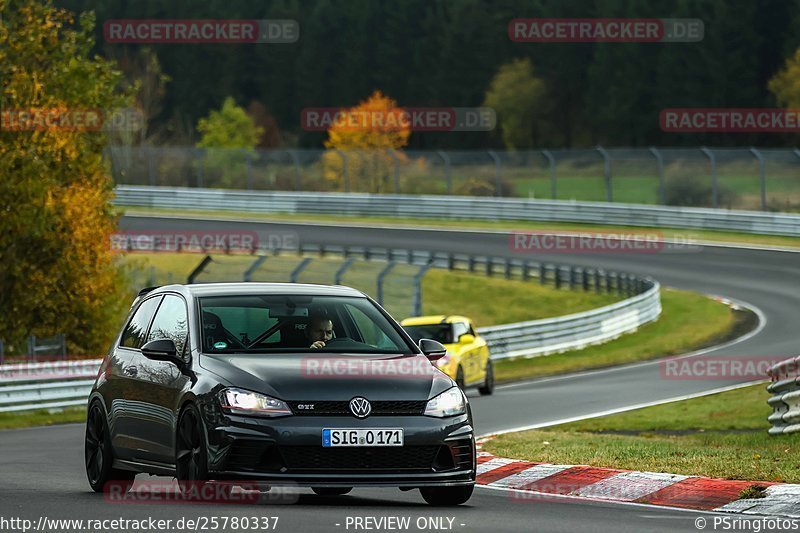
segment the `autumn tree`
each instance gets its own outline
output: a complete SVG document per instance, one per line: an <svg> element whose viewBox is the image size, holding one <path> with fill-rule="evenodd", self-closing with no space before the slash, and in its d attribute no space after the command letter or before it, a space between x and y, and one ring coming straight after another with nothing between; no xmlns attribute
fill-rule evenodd
<svg viewBox="0 0 800 533"><path fill-rule="evenodd" d="M799 47L792 57L788 58L783 69L782 69L771 78L768 84L768 88L772 92L779 104L789 108L800 108L800 49Z"/></svg>
<svg viewBox="0 0 800 533"><path fill-rule="evenodd" d="M117 225L110 202L113 196L112 182L102 156L107 136L99 130L61 125L43 127L23 127L12 118L30 110L47 110L59 113L117 109L131 105L131 95L115 92L122 76L110 61L90 56L93 42L94 15L83 13L75 20L70 12L53 7L50 1L24 0L0 0L0 102L4 123L0 135L0 311L0 336L11 350L20 353L27 335L47 336L65 332L70 353L99 353L107 348L129 303L127 282L115 262L108 240Z"/></svg>
<svg viewBox="0 0 800 533"><path fill-rule="evenodd" d="M242 107L238 106L233 98L227 97L219 110L212 110L207 117L198 120L197 130L201 135L200 141L195 145L199 148L206 148L208 153L205 159L205 164L210 171L221 174L221 186L232 186L237 178L244 174L246 165L246 158L255 156L255 148L264 132L263 128L257 126L253 120Z"/></svg>
<svg viewBox="0 0 800 533"><path fill-rule="evenodd" d="M387 190L388 183L394 163L403 163L407 160L400 150L407 145L411 130L408 116L405 110L398 107L396 101L376 90L371 96L354 107L341 110L331 121L331 125L328 129L328 139L323 143L327 150L323 157L325 179L337 190L348 189L354 191L383 192Z"/></svg>
<svg viewBox="0 0 800 533"><path fill-rule="evenodd" d="M534 75L533 65L528 58L516 60L501 66L491 82L486 94L484 105L494 109L497 114L504 144L509 149L529 149L533 147L537 138L536 132L537 118L541 116L545 91L544 83Z"/></svg>

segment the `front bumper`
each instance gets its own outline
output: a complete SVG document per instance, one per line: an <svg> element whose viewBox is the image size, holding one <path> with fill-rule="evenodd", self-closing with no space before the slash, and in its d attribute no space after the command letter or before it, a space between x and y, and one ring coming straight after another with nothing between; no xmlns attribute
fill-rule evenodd
<svg viewBox="0 0 800 533"><path fill-rule="evenodd" d="M471 485L475 483L476 467L474 434L467 415L444 419L422 416L375 416L365 419L358 419L348 416L292 416L280 418L264 418L227 415L213 422L206 420L209 456L209 474L216 479L260 480L275 485L326 486L377 486L410 487ZM322 428L404 428L404 443L403 447L322 447Z"/></svg>

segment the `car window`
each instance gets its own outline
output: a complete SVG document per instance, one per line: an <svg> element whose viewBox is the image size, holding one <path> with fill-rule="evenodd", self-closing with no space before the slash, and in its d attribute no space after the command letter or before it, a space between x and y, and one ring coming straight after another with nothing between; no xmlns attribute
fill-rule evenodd
<svg viewBox="0 0 800 533"><path fill-rule="evenodd" d="M239 295L200 298L203 353L256 353L309 351L311 343L306 330L312 320L323 317L332 321L334 335L323 351L337 353L409 353L410 347L388 319L366 298L354 297L295 295Z"/></svg>
<svg viewBox="0 0 800 533"><path fill-rule="evenodd" d="M433 324L406 326L403 327L409 335L417 342L422 339L431 339L444 344L449 344L454 342L452 333L453 331L451 324Z"/></svg>
<svg viewBox="0 0 800 533"><path fill-rule="evenodd" d="M469 326L465 323L461 322L457 322L453 324L453 337L455 342L458 342L460 336L464 334L469 333Z"/></svg>
<svg viewBox="0 0 800 533"><path fill-rule="evenodd" d="M174 295L166 295L159 307L150 329L146 342L163 339L170 339L175 343L176 349L176 353L183 354L188 336L188 323L186 306L182 298Z"/></svg>
<svg viewBox="0 0 800 533"><path fill-rule="evenodd" d="M352 305L348 304L344 306L350 314L354 321L361 337L362 342L378 348L391 348L393 345L391 340L372 319L371 319L360 309Z"/></svg>
<svg viewBox="0 0 800 533"><path fill-rule="evenodd" d="M161 300L161 296L155 296L142 302L128 324L124 331L120 341L120 346L131 348L140 348L145 342L145 337L148 327L158 305Z"/></svg>

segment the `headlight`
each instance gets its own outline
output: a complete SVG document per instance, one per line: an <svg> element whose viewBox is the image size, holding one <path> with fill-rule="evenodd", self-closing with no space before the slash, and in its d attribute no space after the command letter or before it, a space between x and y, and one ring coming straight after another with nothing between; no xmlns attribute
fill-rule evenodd
<svg viewBox="0 0 800 533"><path fill-rule="evenodd" d="M446 417L464 414L466 410L466 403L465 398L461 390L457 387L452 387L443 393L435 397L428 401L424 414L425 416Z"/></svg>
<svg viewBox="0 0 800 533"><path fill-rule="evenodd" d="M220 400L224 411L236 414L266 416L273 417L290 415L292 414L285 402L265 395L245 390L232 388L228 388L220 391Z"/></svg>

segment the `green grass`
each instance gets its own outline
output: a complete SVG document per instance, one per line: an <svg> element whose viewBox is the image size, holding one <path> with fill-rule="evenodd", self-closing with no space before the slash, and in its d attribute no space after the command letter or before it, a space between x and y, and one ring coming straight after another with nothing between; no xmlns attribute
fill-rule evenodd
<svg viewBox="0 0 800 533"><path fill-rule="evenodd" d="M513 381L522 379L617 365L683 353L717 342L731 335L737 324L735 313L728 306L697 293L666 288L661 288L662 314L657 321L644 326L634 334L628 334L606 343L564 353L527 359L523 358L496 362L495 373L497 381Z"/></svg>
<svg viewBox="0 0 800 533"><path fill-rule="evenodd" d="M773 437L768 435L770 407L766 403L769 396L762 383L727 392L543 429L501 435L484 445L485 449L498 456L558 464L574 464L756 481L800 482L800 441L793 435Z"/></svg>
<svg viewBox="0 0 800 533"><path fill-rule="evenodd" d="M512 222L506 221L464 220L443 220L432 218L390 217L356 217L352 216L272 213L266 214L219 210L210 211L198 210L169 210L137 207L124 209L124 213L148 215L168 215L173 216L177 213L192 216L199 216L213 218L228 218L233 217L264 222L304 222L335 223L339 226L373 224L389 225L395 227L404 225L422 228L448 228L479 229L503 232L527 230L546 231L602 231L611 233L632 230L641 232L649 230L668 239L705 241L712 242L800 248L800 237L792 237L761 235L734 232L641 227L627 228L621 226L521 221Z"/></svg>
<svg viewBox="0 0 800 533"><path fill-rule="evenodd" d="M60 424L85 422L86 418L86 407L75 407L62 410L47 410L31 411L19 413L0 413L0 430L20 428L36 426L46 426Z"/></svg>

